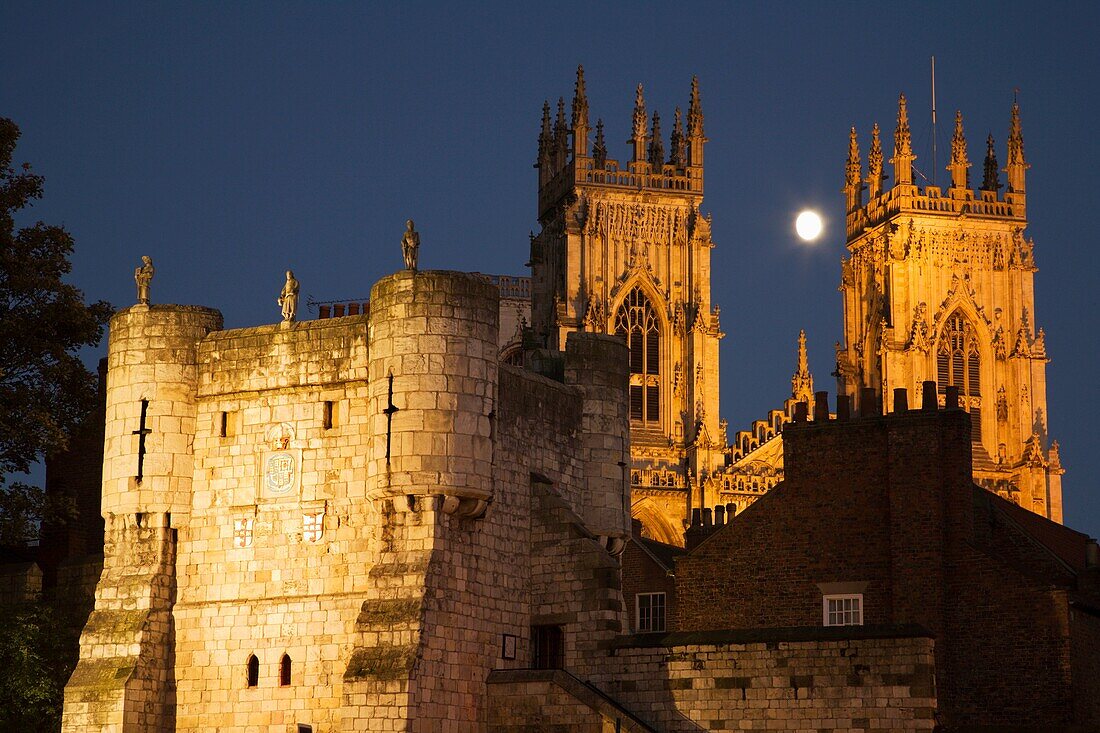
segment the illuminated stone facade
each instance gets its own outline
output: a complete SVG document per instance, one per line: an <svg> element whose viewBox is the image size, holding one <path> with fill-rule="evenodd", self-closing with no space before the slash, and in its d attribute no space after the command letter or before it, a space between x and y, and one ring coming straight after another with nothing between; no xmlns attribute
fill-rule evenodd
<svg viewBox="0 0 1100 733"><path fill-rule="evenodd" d="M563 99L552 122L549 103L544 108L537 163L540 231L531 244L533 330L543 348L560 349L569 333L577 331L624 335L630 351L630 399L633 515L642 519L648 534L665 542L682 544L683 523L691 508L708 505L698 483L724 464L725 424L719 419L719 310L711 300L710 276L711 222L702 210L705 135L698 83L693 80L686 119L677 108L667 150L661 133L659 114L648 115L641 85L637 88L630 142L632 159L624 165L608 156L602 120L591 126L583 72L579 70L568 123Z"/></svg>
<svg viewBox="0 0 1100 733"><path fill-rule="evenodd" d="M608 156L601 122L590 130L583 77L579 72L570 121L545 109L538 156L540 233L531 241L532 279L408 270L378 281L366 302L321 308L321 319L224 331L219 312L198 306L136 305L115 314L110 329L103 460L104 569L65 698L64 731L521 731L546 723L576 730L737 730L749 725L787 730L873 728L932 730L937 701L929 680L936 653L927 631L905 627L838 632L783 628L686 636L630 635L619 558L636 517L651 538L682 545L684 526L720 504L731 519L783 478L783 427L806 416L827 424L828 408L809 371L805 335L800 333L790 398L729 440L718 412L719 312L710 295L711 221L701 211L704 137L699 88L693 81L686 120L677 111L667 155L656 115L648 117L640 87L635 102L631 161L622 169ZM847 184L850 259L842 266L846 338L837 353L840 384L864 412L898 409L876 396L936 378L958 387L981 438L974 451L974 478L1026 507L1061 521L1057 446L1046 447L1043 334L1033 332L1032 247L1024 237L1023 151L1016 111L1009 145L1008 194L998 199L995 161L976 199L967 184L965 144L958 126L947 195L912 185L903 106L894 158L896 186L884 192L878 138L872 142L869 204L863 204L858 148L853 140ZM829 688L810 706L806 695Z"/></svg>
<svg viewBox="0 0 1100 733"><path fill-rule="evenodd" d="M542 347L556 349L568 333L577 330L626 335L631 351L632 513L649 538L680 545L689 520L704 521L712 506L740 512L783 478L782 431L802 401L812 419L816 402L803 333L799 336L797 364L789 398L744 429L731 433L719 414L719 307L711 301L711 220L702 214L704 133L699 88L693 81L686 124L677 108L667 154L657 113L648 118L641 86L636 93L629 164L608 158L601 120L592 141L583 73L579 71L568 123L562 99L554 121L546 104L538 150L540 233L532 241L532 325ZM1040 515L1061 521L1061 462L1047 431L1045 334L1034 326L1034 245L1026 236L1025 163L1018 107L1012 109L1006 169L1000 171L990 137L980 190L971 189L961 116L957 117L950 161L951 184L946 190L914 184L909 128L903 97L895 137L893 187L886 188L882 144L875 125L865 177L853 129L846 172L847 245L851 255L841 265L845 339L836 349L839 392L852 395L861 411L863 399L876 400L875 410L890 411L892 390L903 387L918 395L924 379L960 387L963 403L975 418L975 481ZM1007 191L1000 193L999 173L1007 172Z"/></svg>
<svg viewBox="0 0 1100 733"><path fill-rule="evenodd" d="M892 158L893 186L886 189L882 145L874 127L865 178L853 127L845 179L848 258L841 265L845 339L836 349L839 390L856 398L882 400L881 410L888 411L894 388L905 388L918 395L924 379L939 383L941 405L946 385L958 385L963 405L973 416L975 481L1035 513L1062 522L1061 464L1047 427L1045 334L1037 325L1033 283L1036 264L1033 241L1026 236L1025 160L1018 105L1012 106L1005 169L998 168L992 135L988 140L980 189L973 190L961 112L956 117L949 164L950 184L946 189L916 185L905 96L900 99ZM1007 185L1001 194L1001 172L1007 173Z"/></svg>
<svg viewBox="0 0 1100 733"><path fill-rule="evenodd" d="M484 723L487 670L534 667L531 628L549 624L562 631L561 663L583 671L597 648L622 630L617 558L630 531L627 497L626 351L617 338L575 333L564 347L564 374L556 381L499 362L499 288L478 275L406 271L380 280L371 293L369 314L223 331L219 312L191 306L135 305L111 320L102 486L106 534L104 565L93 612L81 638L80 662L66 689L64 731L282 731L475 730Z"/></svg>

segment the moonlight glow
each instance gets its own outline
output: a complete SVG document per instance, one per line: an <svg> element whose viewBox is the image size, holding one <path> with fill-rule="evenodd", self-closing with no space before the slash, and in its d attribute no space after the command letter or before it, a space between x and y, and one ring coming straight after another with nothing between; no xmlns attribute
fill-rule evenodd
<svg viewBox="0 0 1100 733"><path fill-rule="evenodd" d="M822 230L822 221L819 215L815 212L808 210L800 212L795 223L796 232L801 239L805 241L812 241L819 237Z"/></svg>

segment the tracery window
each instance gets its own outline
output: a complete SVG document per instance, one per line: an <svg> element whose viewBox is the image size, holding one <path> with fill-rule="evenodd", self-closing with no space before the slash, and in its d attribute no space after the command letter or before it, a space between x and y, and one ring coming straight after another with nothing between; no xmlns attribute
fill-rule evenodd
<svg viewBox="0 0 1100 733"><path fill-rule="evenodd" d="M620 306L616 315L616 334L626 338L629 350L630 380L630 416L632 420L649 423L660 423L660 334L659 321L655 308L639 287L634 287Z"/></svg>
<svg viewBox="0 0 1100 733"><path fill-rule="evenodd" d="M517 346L507 347L505 351L501 354L500 359L501 363L519 367L523 367L523 351L521 346Z"/></svg>
<svg viewBox="0 0 1100 733"><path fill-rule="evenodd" d="M970 413L972 424L972 440L979 443L981 439L981 414L980 361L979 346L975 330L971 325L960 313L956 312L949 318L939 341L937 349L937 381L940 394L944 394L948 385L959 387L960 405Z"/></svg>

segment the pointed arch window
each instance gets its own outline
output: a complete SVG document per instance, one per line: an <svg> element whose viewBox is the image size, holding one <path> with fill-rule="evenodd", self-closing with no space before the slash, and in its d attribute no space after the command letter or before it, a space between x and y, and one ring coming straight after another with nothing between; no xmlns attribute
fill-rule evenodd
<svg viewBox="0 0 1100 733"><path fill-rule="evenodd" d="M626 339L629 350L630 384L630 420L648 423L660 423L660 330L658 316L651 302L638 287L634 287L621 304L616 315L616 333Z"/></svg>
<svg viewBox="0 0 1100 733"><path fill-rule="evenodd" d="M250 655L247 661L246 672L246 681L249 688L258 686L259 668L259 659L254 655Z"/></svg>
<svg viewBox="0 0 1100 733"><path fill-rule="evenodd" d="M957 312L950 316L940 338L937 348L937 379L939 394L944 394L948 385L958 386L961 406L970 413L972 422L972 440L979 443L981 439L981 395L980 374L981 370L979 346L975 330L967 319L961 314Z"/></svg>
<svg viewBox="0 0 1100 733"><path fill-rule="evenodd" d="M289 654L284 653L280 662L280 686L290 686L292 679L292 662Z"/></svg>

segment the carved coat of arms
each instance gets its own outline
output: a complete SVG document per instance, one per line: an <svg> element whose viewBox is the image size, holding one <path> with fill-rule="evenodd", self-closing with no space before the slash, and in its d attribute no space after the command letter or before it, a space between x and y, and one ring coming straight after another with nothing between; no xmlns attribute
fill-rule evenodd
<svg viewBox="0 0 1100 733"><path fill-rule="evenodd" d="M294 485L296 462L295 456L288 452L278 452L267 455L264 477L266 493L270 495L283 495L291 491Z"/></svg>

